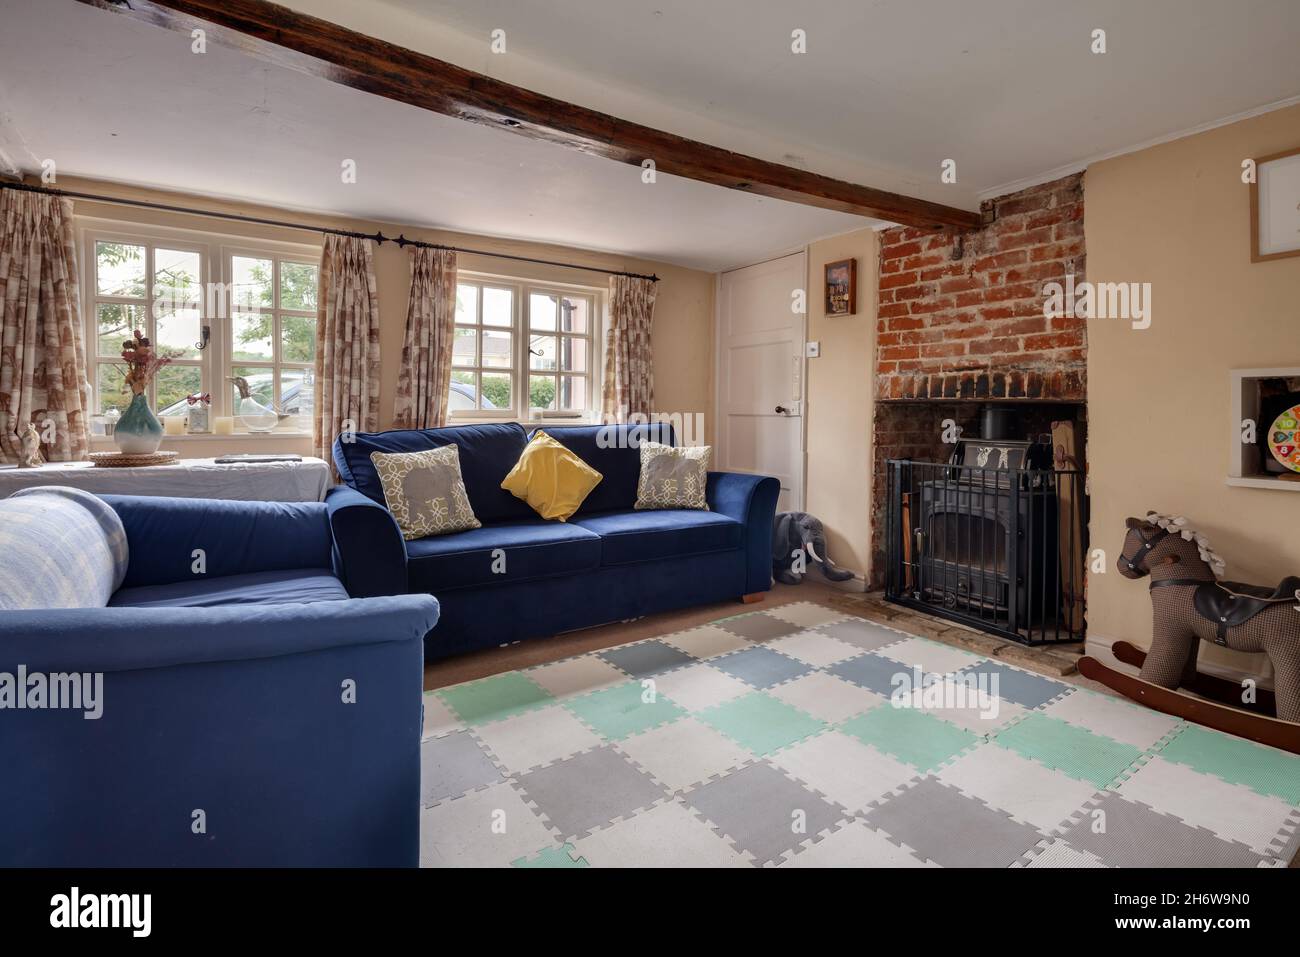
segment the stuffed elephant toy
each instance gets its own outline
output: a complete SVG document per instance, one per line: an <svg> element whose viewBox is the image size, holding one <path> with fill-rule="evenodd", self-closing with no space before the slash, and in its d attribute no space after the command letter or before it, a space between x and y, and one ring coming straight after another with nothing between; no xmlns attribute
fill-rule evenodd
<svg viewBox="0 0 1300 957"><path fill-rule="evenodd" d="M853 572L837 567L828 555L823 524L819 519L805 512L782 512L775 516L773 532L773 570L775 579L786 584L800 584L807 561L819 563L823 576L832 581L843 581L853 577Z"/></svg>

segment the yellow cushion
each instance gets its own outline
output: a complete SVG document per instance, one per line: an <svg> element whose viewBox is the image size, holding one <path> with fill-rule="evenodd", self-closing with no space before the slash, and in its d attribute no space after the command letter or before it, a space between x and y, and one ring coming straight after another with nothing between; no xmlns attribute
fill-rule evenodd
<svg viewBox="0 0 1300 957"><path fill-rule="evenodd" d="M602 475L562 444L544 432L539 430L528 444L514 467L500 486L528 504L544 519L564 522L576 512L592 489L602 480Z"/></svg>

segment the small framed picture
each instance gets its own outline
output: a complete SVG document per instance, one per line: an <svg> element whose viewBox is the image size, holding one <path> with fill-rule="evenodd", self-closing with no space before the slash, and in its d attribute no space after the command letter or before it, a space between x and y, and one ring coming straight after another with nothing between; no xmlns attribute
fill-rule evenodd
<svg viewBox="0 0 1300 957"><path fill-rule="evenodd" d="M826 316L847 316L856 314L856 259L847 259L826 264L824 268L825 280L825 293L824 312Z"/></svg>
<svg viewBox="0 0 1300 957"><path fill-rule="evenodd" d="M1252 263L1300 256L1300 148L1256 159L1256 181L1250 184L1252 247Z"/></svg>

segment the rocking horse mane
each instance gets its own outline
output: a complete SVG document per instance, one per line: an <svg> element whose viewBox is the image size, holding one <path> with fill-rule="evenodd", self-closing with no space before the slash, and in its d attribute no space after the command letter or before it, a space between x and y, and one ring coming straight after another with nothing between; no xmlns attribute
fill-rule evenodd
<svg viewBox="0 0 1300 957"><path fill-rule="evenodd" d="M1145 519L1148 525L1160 528L1173 535L1178 535L1186 541L1196 543L1200 559L1210 568L1216 579L1222 579L1227 564L1212 548L1207 537L1190 526L1185 517L1161 514L1154 511L1147 511Z"/></svg>

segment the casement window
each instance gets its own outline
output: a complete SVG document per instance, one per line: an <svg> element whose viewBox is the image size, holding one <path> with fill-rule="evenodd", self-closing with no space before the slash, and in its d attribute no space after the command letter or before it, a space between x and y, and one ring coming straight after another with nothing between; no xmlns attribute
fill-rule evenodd
<svg viewBox="0 0 1300 957"><path fill-rule="evenodd" d="M449 416L454 419L584 419L592 412L594 373L592 359L599 296L596 290L512 280L501 280L462 274L458 279L452 379L449 394Z"/></svg>

